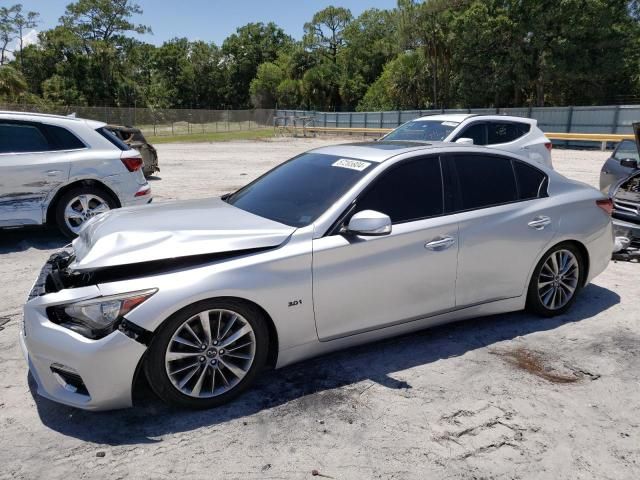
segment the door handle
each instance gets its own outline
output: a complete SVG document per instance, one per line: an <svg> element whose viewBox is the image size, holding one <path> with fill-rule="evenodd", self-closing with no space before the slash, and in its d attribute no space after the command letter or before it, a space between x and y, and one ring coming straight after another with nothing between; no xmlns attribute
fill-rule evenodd
<svg viewBox="0 0 640 480"><path fill-rule="evenodd" d="M444 237L437 237L425 244L425 248L431 250L435 251L439 251L444 250L454 245L457 241L452 237L446 236Z"/></svg>
<svg viewBox="0 0 640 480"><path fill-rule="evenodd" d="M541 230L551 223L551 218L546 216L536 216L532 221L528 222L528 226L532 228L537 230Z"/></svg>

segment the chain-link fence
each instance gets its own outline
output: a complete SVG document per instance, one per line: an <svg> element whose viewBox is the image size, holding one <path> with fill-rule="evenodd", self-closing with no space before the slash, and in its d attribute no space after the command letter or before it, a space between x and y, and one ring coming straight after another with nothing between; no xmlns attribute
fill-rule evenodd
<svg viewBox="0 0 640 480"><path fill-rule="evenodd" d="M242 131L273 127L274 110L265 109L241 110L168 109L103 107L69 106L50 107L16 104L0 104L0 110L21 111L68 115L74 114L78 117L96 120L116 125L136 126L142 130L144 134L157 136Z"/></svg>

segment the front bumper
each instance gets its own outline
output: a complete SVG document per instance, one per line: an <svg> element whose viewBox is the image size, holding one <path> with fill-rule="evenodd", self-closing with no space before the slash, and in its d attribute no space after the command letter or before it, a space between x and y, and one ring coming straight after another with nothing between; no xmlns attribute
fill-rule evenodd
<svg viewBox="0 0 640 480"><path fill-rule="evenodd" d="M101 295L97 286L65 290L32 298L24 306L24 324L20 334L20 342L30 370L37 384L37 393L51 400L75 407L90 410L102 410L128 407L132 405L132 388L137 367L146 349L145 345L139 343L118 330L99 340L92 340L50 321L46 313L47 307Z"/></svg>

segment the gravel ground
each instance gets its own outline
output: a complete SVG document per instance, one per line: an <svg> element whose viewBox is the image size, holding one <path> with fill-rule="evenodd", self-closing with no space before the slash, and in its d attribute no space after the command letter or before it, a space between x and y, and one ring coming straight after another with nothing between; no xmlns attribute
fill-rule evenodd
<svg viewBox="0 0 640 480"><path fill-rule="evenodd" d="M17 342L21 304L47 255L65 242L52 232L37 229L0 233L0 326L0 382L0 478L173 478L181 474L196 478L230 479L320 478L349 479L391 478L406 479L443 478L640 479L640 335L640 264L614 263L585 289L570 313L545 321L521 312L472 320L349 350L264 374L254 389L230 405L210 411L176 411L163 406L143 384L136 392L136 408L106 413L90 413L58 405L36 396ZM158 146L162 171L152 183L156 201L217 195L234 189L296 153L337 140L301 139L207 144L171 144ZM596 185L605 152L554 150L555 168L568 176Z"/></svg>

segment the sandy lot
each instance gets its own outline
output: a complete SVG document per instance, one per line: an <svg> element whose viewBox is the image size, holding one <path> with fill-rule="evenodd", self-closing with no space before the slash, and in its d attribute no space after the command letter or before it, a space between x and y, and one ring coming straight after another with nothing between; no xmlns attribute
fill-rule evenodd
<svg viewBox="0 0 640 480"><path fill-rule="evenodd" d="M141 384L134 409L102 413L89 413L58 405L36 396L17 342L21 305L38 270L51 251L65 242L55 234L39 229L0 233L0 450L0 478L168 478L249 479L312 478L314 469L321 478L348 479L392 478L403 479L447 478L640 479L640 264L614 263L585 290L570 313L547 321L522 313L475 319L334 354L263 375L255 388L231 405L205 412L177 411L165 407ZM336 139L289 140L158 146L162 171L151 184L157 201L218 195L236 188L292 155ZM568 176L596 185L599 169L607 153L554 150L554 166Z"/></svg>

